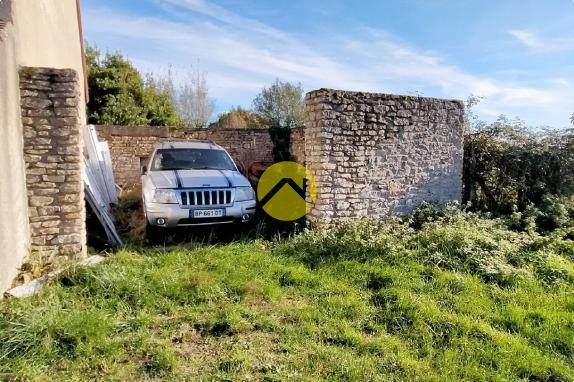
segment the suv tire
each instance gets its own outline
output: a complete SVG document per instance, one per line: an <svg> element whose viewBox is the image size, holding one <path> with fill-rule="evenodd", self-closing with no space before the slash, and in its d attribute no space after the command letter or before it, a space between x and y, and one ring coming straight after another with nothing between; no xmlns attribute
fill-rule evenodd
<svg viewBox="0 0 574 382"><path fill-rule="evenodd" d="M165 244L166 236L164 230L160 228L153 226L148 223L146 225L146 239L149 245L154 246L161 245Z"/></svg>

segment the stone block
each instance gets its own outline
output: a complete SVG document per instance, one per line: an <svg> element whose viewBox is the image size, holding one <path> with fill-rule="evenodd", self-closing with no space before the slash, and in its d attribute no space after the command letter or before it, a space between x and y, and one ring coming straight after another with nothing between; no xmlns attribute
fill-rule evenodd
<svg viewBox="0 0 574 382"><path fill-rule="evenodd" d="M37 207L50 205L54 200L54 198L49 196L30 196L28 199L29 205L32 207Z"/></svg>
<svg viewBox="0 0 574 382"><path fill-rule="evenodd" d="M43 181L47 182L62 183L65 181L66 177L63 175L44 175L42 178Z"/></svg>
<svg viewBox="0 0 574 382"><path fill-rule="evenodd" d="M45 109L53 105L51 100L41 97L34 97L22 96L22 93L21 96L21 105L23 108L36 109Z"/></svg>

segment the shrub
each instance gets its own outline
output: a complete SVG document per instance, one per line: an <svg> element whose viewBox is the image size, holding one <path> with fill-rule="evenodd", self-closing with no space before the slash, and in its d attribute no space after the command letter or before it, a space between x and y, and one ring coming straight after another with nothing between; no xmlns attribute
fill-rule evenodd
<svg viewBox="0 0 574 382"><path fill-rule="evenodd" d="M545 195L541 201L540 210L540 215L538 216L537 223L538 228L543 231L552 231L556 229L571 226L573 226L574 222L570 212L574 210L574 204L571 199L563 198L551 195Z"/></svg>
<svg viewBox="0 0 574 382"><path fill-rule="evenodd" d="M467 131L464 138L464 194L463 201L470 204L474 209L501 214L512 213L514 209L522 212L531 204L540 209L550 194L556 197L573 195L574 191L574 133L570 130L557 131L528 129L521 120L512 120L503 116L491 124L474 121L467 117Z"/></svg>
<svg viewBox="0 0 574 382"><path fill-rule="evenodd" d="M313 268L335 261L346 259L365 261L374 257L383 257L391 261L396 254L404 252L404 247L401 239L409 236L411 229L399 220L393 220L386 222L375 220L363 220L358 222L342 224L333 229L314 231L307 230L302 234L285 243L279 243L276 249L276 254L293 256Z"/></svg>
<svg viewBox="0 0 574 382"><path fill-rule="evenodd" d="M529 232L549 233L557 229L574 227L574 203L572 198L568 198L549 195L545 195L538 207L530 204L521 212L516 209L513 213L504 218L508 227L513 230Z"/></svg>
<svg viewBox="0 0 574 382"><path fill-rule="evenodd" d="M462 217L463 211L458 203L447 204L444 208L431 203L423 202L420 206L409 215L406 220L411 227L415 229L420 229L426 223L439 221L444 222L452 222Z"/></svg>

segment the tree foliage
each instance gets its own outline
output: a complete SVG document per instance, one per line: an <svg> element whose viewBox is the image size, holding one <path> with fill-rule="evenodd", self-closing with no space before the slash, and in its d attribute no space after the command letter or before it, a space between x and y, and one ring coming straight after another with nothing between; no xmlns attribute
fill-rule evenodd
<svg viewBox="0 0 574 382"><path fill-rule="evenodd" d="M304 122L304 113L303 90L301 84L293 84L277 80L268 88L264 87L260 94L257 95L253 102L254 111L258 113L270 126L285 128L290 128L302 126Z"/></svg>
<svg viewBox="0 0 574 382"><path fill-rule="evenodd" d="M472 106L476 103L477 99L470 99L467 110L465 142L464 177L464 201L471 204L474 208L500 213L509 213L516 210L524 211L533 206L538 207L548 204L549 196L571 196L574 192L574 134L568 130L528 129L521 120L515 120L502 116L492 123L486 123L477 119L472 112Z"/></svg>
<svg viewBox="0 0 574 382"><path fill-rule="evenodd" d="M146 82L150 87L157 89L158 92L169 95L171 102L175 107L180 120L181 127L190 128L206 128L213 113L215 102L210 96L205 73L192 69L183 74L177 73L170 67L165 75L148 75ZM176 76L178 80L174 80Z"/></svg>
<svg viewBox="0 0 574 382"><path fill-rule="evenodd" d="M179 88L177 93L176 104L179 112L183 121L187 127L198 128L206 127L214 111L214 101L209 97L207 84L205 74L196 71L189 73L187 79Z"/></svg>
<svg viewBox="0 0 574 382"><path fill-rule="evenodd" d="M175 126L179 124L179 119L175 108L171 101L170 96L167 92L159 91L154 86L146 86L139 72L120 52L101 54L97 48L88 46L86 50L86 58L88 69L88 83L90 98L88 105L88 122L98 124Z"/></svg>
<svg viewBox="0 0 574 382"><path fill-rule="evenodd" d="M266 127L265 123L259 115L252 111L244 109L239 106L233 108L229 111L221 114L216 122L209 126L215 128L237 129L260 128L264 128Z"/></svg>

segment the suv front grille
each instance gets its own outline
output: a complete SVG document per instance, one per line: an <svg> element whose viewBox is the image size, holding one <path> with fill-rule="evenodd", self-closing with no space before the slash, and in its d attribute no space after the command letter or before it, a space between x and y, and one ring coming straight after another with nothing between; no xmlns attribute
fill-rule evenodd
<svg viewBox="0 0 574 382"><path fill-rule="evenodd" d="M208 190L198 190L180 191L181 201L181 205L190 207L201 206L225 206L233 204L233 192L229 189L210 189Z"/></svg>

